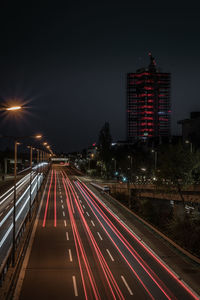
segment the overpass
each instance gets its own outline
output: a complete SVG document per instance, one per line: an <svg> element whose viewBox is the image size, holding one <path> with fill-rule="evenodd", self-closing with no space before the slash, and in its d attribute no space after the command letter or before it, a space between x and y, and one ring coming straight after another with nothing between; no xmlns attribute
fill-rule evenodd
<svg viewBox="0 0 200 300"><path fill-rule="evenodd" d="M52 157L51 160L52 163L64 163L68 164L69 163L69 159L65 157Z"/></svg>

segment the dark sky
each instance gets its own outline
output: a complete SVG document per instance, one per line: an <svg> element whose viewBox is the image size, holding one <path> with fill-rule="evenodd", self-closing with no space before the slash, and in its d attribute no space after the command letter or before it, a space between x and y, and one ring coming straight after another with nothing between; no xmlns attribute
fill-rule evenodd
<svg viewBox="0 0 200 300"><path fill-rule="evenodd" d="M192 1L188 2L190 6L180 6L173 3L163 4L163 1L144 1L139 4L134 1L58 1L1 1L0 16L0 96L3 101L15 97L29 102L28 114L16 122L4 118L0 124L2 133L28 134L32 132L41 132L46 135L55 150L62 151L81 150L97 140L98 132L106 120L110 122L113 139L125 139L125 115L126 103L125 76L127 72L133 72L140 67L147 66L149 62L148 55L149 50L155 56L157 64L164 71L172 73L172 88L171 92L172 110L172 123L173 133L177 133L177 120L188 117L191 110L200 110L199 92L200 80L200 11L198 6L192 5Z"/></svg>

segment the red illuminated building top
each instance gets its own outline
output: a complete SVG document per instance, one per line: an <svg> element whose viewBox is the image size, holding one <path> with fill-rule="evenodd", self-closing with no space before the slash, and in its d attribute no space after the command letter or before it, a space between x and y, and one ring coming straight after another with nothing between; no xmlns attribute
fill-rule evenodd
<svg viewBox="0 0 200 300"><path fill-rule="evenodd" d="M143 138L146 139L149 137L168 136L170 135L170 112L171 114L170 105L170 73L165 73L158 71L155 60L151 53L149 53L150 63L148 68L139 69L134 73L129 73L127 76L127 130L128 140L139 139Z"/></svg>

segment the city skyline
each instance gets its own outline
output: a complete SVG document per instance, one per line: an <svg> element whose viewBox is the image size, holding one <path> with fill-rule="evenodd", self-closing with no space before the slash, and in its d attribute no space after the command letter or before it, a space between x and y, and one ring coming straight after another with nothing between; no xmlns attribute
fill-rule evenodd
<svg viewBox="0 0 200 300"><path fill-rule="evenodd" d="M67 151L80 150L97 141L99 131L106 120L110 122L113 140L124 140L126 136L126 74L148 64L147 54L150 50L156 58L157 63L164 71L172 73L172 89L171 93L172 113L172 133L176 135L179 131L177 121L189 117L190 112L200 110L198 95L199 52L200 46L197 36L199 35L199 25L198 10L193 7L189 8L182 6L168 4L164 9L157 1L152 4L147 3L134 5L128 1L122 3L104 2L99 5L87 1L84 5L80 3L56 6L49 2L48 6L33 4L28 7L3 3L1 25L2 46L0 52L0 95L2 100L13 98L19 98L28 103L29 117L13 126L8 120L1 122L1 130L8 134L14 130L19 134L25 129L28 133L33 131L42 132L48 136L58 151ZM60 133L65 136L65 140L60 140Z"/></svg>

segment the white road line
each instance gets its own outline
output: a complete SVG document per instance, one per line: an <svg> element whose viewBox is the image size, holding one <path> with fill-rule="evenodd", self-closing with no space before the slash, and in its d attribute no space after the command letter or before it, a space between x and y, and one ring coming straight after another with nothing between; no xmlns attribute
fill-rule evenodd
<svg viewBox="0 0 200 300"><path fill-rule="evenodd" d="M110 257L113 262L114 260L114 259L109 250L107 248L106 250Z"/></svg>
<svg viewBox="0 0 200 300"><path fill-rule="evenodd" d="M64 226L66 227L67 226L66 221L65 219L64 221Z"/></svg>
<svg viewBox="0 0 200 300"><path fill-rule="evenodd" d="M87 212L86 213L89 217L89 213Z"/></svg>
<svg viewBox="0 0 200 300"><path fill-rule="evenodd" d="M65 218L65 212L63 210L63 215Z"/></svg>
<svg viewBox="0 0 200 300"><path fill-rule="evenodd" d="M62 205L62 209L64 209L63 203Z"/></svg>
<svg viewBox="0 0 200 300"><path fill-rule="evenodd" d="M97 232L98 236L99 236L100 240L104 240L103 239L100 234L101 233Z"/></svg>
<svg viewBox="0 0 200 300"><path fill-rule="evenodd" d="M125 279L124 276L121 276L122 280L124 283L126 287L130 294L131 295L133 295L133 293Z"/></svg>
<svg viewBox="0 0 200 300"><path fill-rule="evenodd" d="M69 257L71 263L73 259L72 258L72 254L71 249L67 250L69 251Z"/></svg>
<svg viewBox="0 0 200 300"><path fill-rule="evenodd" d="M83 205L84 210L85 208L85 206Z"/></svg>
<svg viewBox="0 0 200 300"><path fill-rule="evenodd" d="M62 199L62 195L60 195L61 200Z"/></svg>
<svg viewBox="0 0 200 300"><path fill-rule="evenodd" d="M63 203L63 200L61 200L61 203Z"/></svg>
<svg viewBox="0 0 200 300"><path fill-rule="evenodd" d="M95 225L93 221L91 220L92 225L95 227Z"/></svg>
<svg viewBox="0 0 200 300"><path fill-rule="evenodd" d="M82 200L80 200L80 203L82 203Z"/></svg>
<svg viewBox="0 0 200 300"><path fill-rule="evenodd" d="M78 292L77 288L76 277L74 276L72 276L73 283L74 291L76 298L78 296Z"/></svg>
<svg viewBox="0 0 200 300"><path fill-rule="evenodd" d="M66 234L66 239L69 240L69 235L67 231Z"/></svg>

